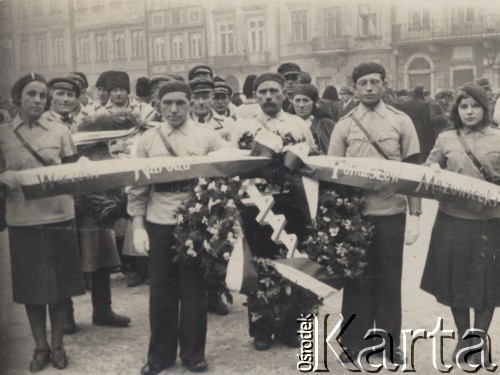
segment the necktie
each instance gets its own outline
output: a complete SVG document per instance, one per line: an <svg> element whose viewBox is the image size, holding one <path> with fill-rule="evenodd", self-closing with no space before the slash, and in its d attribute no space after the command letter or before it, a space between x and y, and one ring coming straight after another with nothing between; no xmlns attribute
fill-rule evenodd
<svg viewBox="0 0 500 375"><path fill-rule="evenodd" d="M66 124L71 125L72 123L72 119L70 115L68 114L64 115L61 115L61 120Z"/></svg>

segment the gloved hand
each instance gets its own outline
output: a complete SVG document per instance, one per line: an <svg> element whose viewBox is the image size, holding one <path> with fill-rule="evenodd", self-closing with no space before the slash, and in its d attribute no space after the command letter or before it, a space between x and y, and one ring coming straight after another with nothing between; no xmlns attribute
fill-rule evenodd
<svg viewBox="0 0 500 375"><path fill-rule="evenodd" d="M145 228L135 228L133 232L133 244L135 248L138 253L144 256L148 256L148 252L150 247L149 242L149 237Z"/></svg>
<svg viewBox="0 0 500 375"><path fill-rule="evenodd" d="M405 243L406 245L410 245L414 244L417 240L419 236L419 216L412 215L408 215L406 220L405 239Z"/></svg>
<svg viewBox="0 0 500 375"><path fill-rule="evenodd" d="M20 183L18 175L15 171L6 171L2 173L0 173L0 184L4 185L10 188L14 188L19 187Z"/></svg>

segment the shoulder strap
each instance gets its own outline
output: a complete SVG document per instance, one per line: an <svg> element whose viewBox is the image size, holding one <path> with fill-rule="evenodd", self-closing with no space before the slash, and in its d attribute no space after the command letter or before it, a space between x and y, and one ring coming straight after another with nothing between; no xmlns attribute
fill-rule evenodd
<svg viewBox="0 0 500 375"><path fill-rule="evenodd" d="M159 127L158 131L157 131L166 149L171 155L172 156L177 157L178 155L172 147Z"/></svg>
<svg viewBox="0 0 500 375"><path fill-rule="evenodd" d="M16 130L14 130L14 133L19 140L23 146L38 162L44 166L49 166L50 164L44 159L40 156L40 154L36 152L20 133Z"/></svg>
<svg viewBox="0 0 500 375"><path fill-rule="evenodd" d="M388 160L390 160L389 158L377 142L373 138L370 134L357 118L356 118L354 114L350 116L355 123L362 131L368 139L371 144L377 151L381 156Z"/></svg>
<svg viewBox="0 0 500 375"><path fill-rule="evenodd" d="M473 162L474 166L478 169L485 179L485 180L489 182L493 182L493 177L489 170L485 168L473 153L470 149L462 135L460 131L460 130L457 129L457 136L461 144L470 160Z"/></svg>

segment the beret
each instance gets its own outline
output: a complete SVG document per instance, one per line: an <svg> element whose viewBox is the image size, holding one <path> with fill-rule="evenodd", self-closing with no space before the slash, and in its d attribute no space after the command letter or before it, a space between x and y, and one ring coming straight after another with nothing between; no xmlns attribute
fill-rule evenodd
<svg viewBox="0 0 500 375"><path fill-rule="evenodd" d="M299 84L294 90L294 96L299 94L302 95L306 96L312 100L313 102L317 102L318 98L319 98L319 94L315 86L314 86L310 84Z"/></svg>
<svg viewBox="0 0 500 375"><path fill-rule="evenodd" d="M129 94L130 92L130 81L129 77L127 73L122 71L109 71L106 75L106 91L110 91L116 88L125 88Z"/></svg>
<svg viewBox="0 0 500 375"><path fill-rule="evenodd" d="M486 92L482 87L475 83L469 82L460 87L455 97L455 103L458 105L464 96L464 94L471 97L481 105L485 111L485 112L489 112L489 101L488 96Z"/></svg>
<svg viewBox="0 0 500 375"><path fill-rule="evenodd" d="M301 68L296 63L288 62L286 63L282 63L278 68L277 72L282 75L284 76L294 74L301 74Z"/></svg>
<svg viewBox="0 0 500 375"><path fill-rule="evenodd" d="M255 74L251 74L246 77L243 85L242 92L247 98L252 97L253 93L253 85L255 80L257 76Z"/></svg>
<svg viewBox="0 0 500 375"><path fill-rule="evenodd" d="M88 81L86 75L82 72L71 72L70 74L78 75L80 77L84 84L84 88L88 88Z"/></svg>
<svg viewBox="0 0 500 375"><path fill-rule="evenodd" d="M55 78L49 81L47 86L51 89L62 89L74 92L77 98L81 95L81 91L80 87L77 82L71 79L62 77L58 77L60 78Z"/></svg>
<svg viewBox="0 0 500 375"><path fill-rule="evenodd" d="M205 73L210 75L210 77L213 77L213 72L211 68L209 66L205 65L197 65L195 66L189 70L188 75L188 80L190 81L194 79L196 75L197 74L201 73Z"/></svg>
<svg viewBox="0 0 500 375"><path fill-rule="evenodd" d="M45 84L46 86L47 82L46 79L41 75L37 73L32 72L18 79L14 84L11 90L11 98L14 104L19 105L22 92L25 86L34 81L37 81Z"/></svg>
<svg viewBox="0 0 500 375"><path fill-rule="evenodd" d="M182 92L186 93L189 98L191 97L191 93L192 93L190 88L189 85L182 81L177 80L173 80L165 83L160 86L158 90L157 94L159 101L166 94L173 92Z"/></svg>
<svg viewBox="0 0 500 375"><path fill-rule="evenodd" d="M385 69L381 64L374 62L370 62L366 63L362 63L356 66L353 70L352 75L352 79L355 85L357 81L360 77L361 77L368 74L377 73L381 74L382 78L385 79L386 73Z"/></svg>
<svg viewBox="0 0 500 375"><path fill-rule="evenodd" d="M353 89L349 86L343 86L342 88L341 86L340 94L347 94L354 95L354 93Z"/></svg>
<svg viewBox="0 0 500 375"><path fill-rule="evenodd" d="M190 86L192 92L195 93L211 91L215 90L214 89L214 83L211 79L201 78L195 78L189 82L189 88Z"/></svg>
<svg viewBox="0 0 500 375"><path fill-rule="evenodd" d="M272 72L265 72L256 77L253 84L253 91L257 91L258 86L262 83L268 81L274 81L278 83L282 86L284 86L285 82L284 78L281 74Z"/></svg>
<svg viewBox="0 0 500 375"><path fill-rule="evenodd" d="M232 94L232 89L227 82L223 81L216 81L218 82L214 82L214 94L219 94L217 93L225 94L230 97Z"/></svg>

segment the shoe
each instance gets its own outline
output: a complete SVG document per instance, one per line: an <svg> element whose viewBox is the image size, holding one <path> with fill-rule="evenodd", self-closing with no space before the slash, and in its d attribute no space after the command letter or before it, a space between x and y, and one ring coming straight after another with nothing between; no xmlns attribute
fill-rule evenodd
<svg viewBox="0 0 500 375"><path fill-rule="evenodd" d="M273 342L271 338L272 337L265 337L261 338L254 338L254 340L253 345L256 350L261 351L265 351L269 349L272 346Z"/></svg>
<svg viewBox="0 0 500 375"><path fill-rule="evenodd" d="M189 371L194 372L204 372L207 370L208 366L206 361L204 360L201 361L193 364L183 364Z"/></svg>
<svg viewBox="0 0 500 375"><path fill-rule="evenodd" d="M145 282L145 278L140 274L138 272L134 272L132 273L131 273L127 280L127 287L135 287L140 285L144 283Z"/></svg>
<svg viewBox="0 0 500 375"><path fill-rule="evenodd" d="M50 362L51 356L51 351L49 347L47 345L47 348L41 349L35 349L33 356L33 358L30 364L30 372L36 372L40 371Z"/></svg>
<svg viewBox="0 0 500 375"><path fill-rule="evenodd" d="M60 370L66 368L68 364L68 359L65 352L63 347L58 347L60 348L53 348L51 358L53 367Z"/></svg>
<svg viewBox="0 0 500 375"><path fill-rule="evenodd" d="M172 366L172 365L163 366L159 366L149 363L147 363L141 368L140 373L142 375L157 375L159 374L168 368Z"/></svg>
<svg viewBox="0 0 500 375"><path fill-rule="evenodd" d="M108 311L93 313L92 322L95 325L101 326L120 327L124 327L128 326L131 321L131 319L125 316L119 315L111 310Z"/></svg>
<svg viewBox="0 0 500 375"><path fill-rule="evenodd" d="M403 352L400 347L395 347L392 352L392 357L391 362L396 365L404 365L406 362L406 358L404 353Z"/></svg>
<svg viewBox="0 0 500 375"><path fill-rule="evenodd" d="M207 306L207 310L214 313L218 315L224 316L229 314L229 309L226 303L222 300L222 296L220 295L209 295Z"/></svg>

